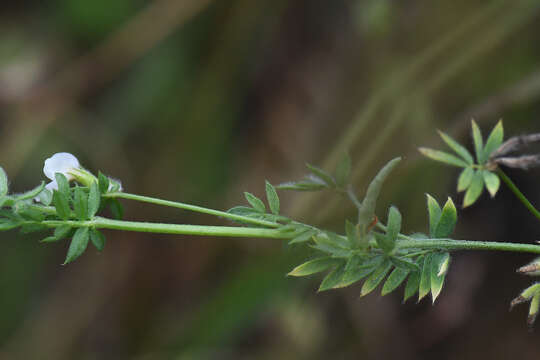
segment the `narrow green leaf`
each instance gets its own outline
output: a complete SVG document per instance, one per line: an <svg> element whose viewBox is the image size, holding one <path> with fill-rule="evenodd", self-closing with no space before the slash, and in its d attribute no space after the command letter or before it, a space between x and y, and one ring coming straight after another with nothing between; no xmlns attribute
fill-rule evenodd
<svg viewBox="0 0 540 360"><path fill-rule="evenodd" d="M227 213L238 215L240 215L250 217L256 217L260 216L260 212L257 211L251 207L245 206L237 206L227 210Z"/></svg>
<svg viewBox="0 0 540 360"><path fill-rule="evenodd" d="M62 225L56 228L55 229L54 234L51 236L47 237L40 241L40 242L45 243L56 242L63 239L67 237L72 229L69 225Z"/></svg>
<svg viewBox="0 0 540 360"><path fill-rule="evenodd" d="M336 265L342 261L335 258L329 257L321 257L306 262L296 267L290 272L286 275L298 277L311 275L317 273L324 271L331 267Z"/></svg>
<svg viewBox="0 0 540 360"><path fill-rule="evenodd" d="M389 253L394 250L396 241L401 228L402 217L399 211L396 207L392 206L389 210L388 217L387 230L385 236L385 240L383 243L379 243L379 245L384 252Z"/></svg>
<svg viewBox="0 0 540 360"><path fill-rule="evenodd" d="M57 214L61 219L66 220L70 217L71 209L70 211L69 203L68 199L65 194L54 190L53 195L53 204L55 207Z"/></svg>
<svg viewBox="0 0 540 360"><path fill-rule="evenodd" d="M93 227L90 231L90 239L91 241L98 251L102 251L105 245L106 240L104 235L98 230L94 228Z"/></svg>
<svg viewBox="0 0 540 360"><path fill-rule="evenodd" d="M43 205L47 206L51 205L53 197L53 193L48 189L43 189L39 194L38 196L37 196L39 200Z"/></svg>
<svg viewBox="0 0 540 360"><path fill-rule="evenodd" d="M315 243L312 247L321 251L331 254L336 257L348 257L351 250L345 246L341 243L337 242L333 238L329 237L327 233L319 233L312 237Z"/></svg>
<svg viewBox="0 0 540 360"><path fill-rule="evenodd" d="M270 209L273 214L278 215L280 210L280 201L278 195L274 186L267 181L266 182L266 193L267 199L269 206Z"/></svg>
<svg viewBox="0 0 540 360"><path fill-rule="evenodd" d="M263 202L258 198L252 194L248 192L245 192L244 194L247 201L254 209L261 213L265 213L266 212L266 208Z"/></svg>
<svg viewBox="0 0 540 360"><path fill-rule="evenodd" d="M449 258L449 253L442 253L438 252L433 254L431 264L431 284L432 302L434 303L441 291L444 283L445 276L445 272L441 272L444 263L447 263Z"/></svg>
<svg viewBox="0 0 540 360"><path fill-rule="evenodd" d="M481 165L485 163L484 152L483 139L480 128L478 127L477 123L473 120L471 121L472 125L472 130L473 140L477 158L478 164L482 164Z"/></svg>
<svg viewBox="0 0 540 360"><path fill-rule="evenodd" d="M484 183L483 172L482 170L477 170L474 175L470 186L466 192L463 203L463 207L467 207L475 203L481 195L483 191L484 187Z"/></svg>
<svg viewBox="0 0 540 360"><path fill-rule="evenodd" d="M347 238L342 237L342 236L330 231L325 231L324 234L326 234L331 243L338 247L348 249L350 248L350 243Z"/></svg>
<svg viewBox="0 0 540 360"><path fill-rule="evenodd" d="M35 207L31 207L27 204L23 202L17 202L13 208L16 214L20 216L26 220L36 221L40 222L44 220L47 215L39 209L41 208Z"/></svg>
<svg viewBox="0 0 540 360"><path fill-rule="evenodd" d="M500 185L500 179L498 175L494 173L487 170L483 170L482 172L485 185L492 198L495 196L499 189Z"/></svg>
<svg viewBox="0 0 540 360"><path fill-rule="evenodd" d="M346 153L341 159L337 166L336 171L336 182L338 186L342 188L346 186L351 172L352 164L351 157Z"/></svg>
<svg viewBox="0 0 540 360"><path fill-rule="evenodd" d="M411 271L419 271L420 269L419 265L415 262L410 259L405 257L401 258L396 256L389 257L391 261L396 267Z"/></svg>
<svg viewBox="0 0 540 360"><path fill-rule="evenodd" d="M13 229L18 227L19 225L20 227L20 222L16 220L12 219L2 219L0 222L0 231L5 231Z"/></svg>
<svg viewBox="0 0 540 360"><path fill-rule="evenodd" d="M80 220L86 220L88 213L88 197L86 193L83 189L79 187L75 187L74 191L73 206L76 218Z"/></svg>
<svg viewBox="0 0 540 360"><path fill-rule="evenodd" d="M440 264L438 274L438 276L446 275L446 274L448 271L450 263L451 258L449 253L447 252L443 252L442 259L440 260Z"/></svg>
<svg viewBox="0 0 540 360"><path fill-rule="evenodd" d="M8 191L8 179L7 175L5 171L1 166L0 169L0 196L4 196L7 195Z"/></svg>
<svg viewBox="0 0 540 360"><path fill-rule="evenodd" d="M432 195L426 194L427 200L427 207L428 211L429 223L430 233L431 237L434 237L438 223L439 223L442 212L442 211L436 199L431 196Z"/></svg>
<svg viewBox="0 0 540 360"><path fill-rule="evenodd" d="M110 209L112 214L115 219L117 219L121 220L123 217L124 212L123 207L120 202L116 199L111 199L109 203Z"/></svg>
<svg viewBox="0 0 540 360"><path fill-rule="evenodd" d="M98 179L99 189L102 194L107 193L109 189L109 186L110 182L108 177L103 174L104 173L99 172L98 177Z"/></svg>
<svg viewBox="0 0 540 360"><path fill-rule="evenodd" d="M72 227L68 225L62 225L56 228L55 227L54 235L56 238L60 240L65 238L69 235L71 230L72 230Z"/></svg>
<svg viewBox="0 0 540 360"><path fill-rule="evenodd" d="M320 292L332 289L339 285L343 276L345 268L345 263L342 263L329 273L323 280L318 290L318 292Z"/></svg>
<svg viewBox="0 0 540 360"><path fill-rule="evenodd" d="M33 189L22 194L18 195L15 197L15 201L33 199L39 195L45 188L45 183L43 180L40 185Z"/></svg>
<svg viewBox="0 0 540 360"><path fill-rule="evenodd" d="M71 195L69 189L69 183L66 177L61 173L55 173L55 178L58 186L58 190L57 191L62 194L68 199L70 199Z"/></svg>
<svg viewBox="0 0 540 360"><path fill-rule="evenodd" d="M443 208L440 218L433 235L434 238L444 238L449 236L454 230L455 226L457 222L457 211L455 206L451 198L449 197Z"/></svg>
<svg viewBox="0 0 540 360"><path fill-rule="evenodd" d="M99 209L101 197L101 194L98 183L94 182L93 181L91 185L90 186L88 198L88 218L91 219L94 217Z"/></svg>
<svg viewBox="0 0 540 360"><path fill-rule="evenodd" d="M401 160L399 157L388 162L378 173L368 186L365 197L359 210L359 224L361 231L366 231L367 228L372 221L375 214L376 204L380 191L385 180Z"/></svg>
<svg viewBox="0 0 540 360"><path fill-rule="evenodd" d="M474 169L471 167L466 167L461 173L458 179L458 183L457 190L458 192L462 192L466 190L471 185L474 175Z"/></svg>
<svg viewBox="0 0 540 360"><path fill-rule="evenodd" d="M464 147L448 135L441 131L439 131L439 134L446 144L460 156L464 160L469 164L473 164L474 162L473 158L469 151Z"/></svg>
<svg viewBox="0 0 540 360"><path fill-rule="evenodd" d="M484 148L484 157L487 161L492 153L501 146L504 136L504 131L503 127L502 120L500 120L493 129L488 138L486 144Z"/></svg>
<svg viewBox="0 0 540 360"><path fill-rule="evenodd" d="M350 247L354 248L358 246L360 242L357 226L348 220L346 220L346 226L345 226L347 238L350 244Z"/></svg>
<svg viewBox="0 0 540 360"><path fill-rule="evenodd" d="M431 289L431 266L432 252L424 256L422 271L420 279L419 288L419 296L418 301L422 300L426 295L430 293Z"/></svg>
<svg viewBox="0 0 540 360"><path fill-rule="evenodd" d="M441 151L422 147L418 149L423 155L433 160L445 163L449 165L460 167L466 167L469 165L465 161L453 155L446 152Z"/></svg>
<svg viewBox="0 0 540 360"><path fill-rule="evenodd" d="M326 185L330 187L334 187L336 186L336 182L335 180L328 172L310 164L306 164L306 166L313 174L314 175L322 180Z"/></svg>
<svg viewBox="0 0 540 360"><path fill-rule="evenodd" d="M384 296L390 293L402 284L409 274L411 270L400 268L395 268L392 272L388 277L382 288L381 295Z"/></svg>
<svg viewBox="0 0 540 360"><path fill-rule="evenodd" d="M373 273L382 263L384 259L383 255L365 259L367 258L363 256L355 255L348 259L342 279L338 287L346 287L352 284L357 282Z"/></svg>
<svg viewBox="0 0 540 360"><path fill-rule="evenodd" d="M381 282L392 268L392 264L387 258L369 277L364 283L362 287L360 296L362 297L372 292Z"/></svg>
<svg viewBox="0 0 540 360"><path fill-rule="evenodd" d="M73 261L83 254L87 247L89 240L89 231L87 227L78 228L75 233L70 244L67 255L65 261L63 265L65 265Z"/></svg>
<svg viewBox="0 0 540 360"><path fill-rule="evenodd" d="M415 272L411 272L408 278L407 283L405 289L404 298L403 302L407 302L406 301L417 293L419 289L421 275L421 271L413 271Z"/></svg>
<svg viewBox="0 0 540 360"><path fill-rule="evenodd" d="M307 230L299 234L289 241L289 245L293 244L298 243L306 242L312 239L312 237L318 233L316 230Z"/></svg>
<svg viewBox="0 0 540 360"><path fill-rule="evenodd" d="M327 186L321 179L313 177L309 177L304 180L298 181L293 181L280 184L274 187L279 190L306 191L319 191L327 188Z"/></svg>

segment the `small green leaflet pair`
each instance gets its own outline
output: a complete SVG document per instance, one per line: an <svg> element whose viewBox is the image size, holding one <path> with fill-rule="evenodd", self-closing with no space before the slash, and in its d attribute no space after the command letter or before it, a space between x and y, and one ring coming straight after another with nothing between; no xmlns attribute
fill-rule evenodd
<svg viewBox="0 0 540 360"><path fill-rule="evenodd" d="M444 142L458 155L456 156L446 152L427 148L420 148L419 151L424 155L434 160L445 163L450 165L464 168L459 177L457 187L458 192L465 192L463 203L463 208L474 204L481 195L485 186L492 198L495 196L500 186L500 177L492 171L496 169L496 165L490 162L492 154L503 144L504 132L502 121L498 122L491 132L485 144L480 129L474 120L472 120L472 134L476 156L476 164L470 152L463 146L443 132L439 131L439 133Z"/></svg>
<svg viewBox="0 0 540 360"><path fill-rule="evenodd" d="M71 187L66 177L61 173L56 173L55 178L58 185L58 189L53 191L51 201L43 200L44 205L53 205L56 211L56 215L62 220L71 220L88 221L95 217L99 210L108 205L112 213L115 218L121 218L123 214L122 205L115 199L109 199L102 201L101 195L109 191L110 183L109 178L99 172L98 182L94 182L88 187L83 187L77 186ZM105 236L98 230L91 226L87 226L74 228L67 224L55 228L53 235L41 240L46 243L57 241L72 237L64 265L73 261L83 254L90 241L101 252L105 245Z"/></svg>

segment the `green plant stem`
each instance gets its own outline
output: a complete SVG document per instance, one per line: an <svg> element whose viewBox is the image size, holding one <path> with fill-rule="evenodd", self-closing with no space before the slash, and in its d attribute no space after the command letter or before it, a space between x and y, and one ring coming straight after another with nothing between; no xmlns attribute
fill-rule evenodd
<svg viewBox="0 0 540 360"><path fill-rule="evenodd" d="M120 198L154 204L163 206L167 206L210 215L226 218L230 220L268 227L272 228L276 228L280 226L280 224L274 222L242 216L241 215L231 214L226 212L178 202L171 201L150 197L127 193L121 192L113 192L102 195L105 198Z"/></svg>
<svg viewBox="0 0 540 360"><path fill-rule="evenodd" d="M472 241L464 240L440 239L415 239L409 238L405 240L399 240L396 244L398 249L405 249L409 248L420 249L437 249L449 251L466 250L504 251L513 252L520 252L540 254L540 245L515 243L497 242Z"/></svg>
<svg viewBox="0 0 540 360"><path fill-rule="evenodd" d="M540 221L540 213L525 196L512 181L499 167L496 171L502 180L516 196L533 215Z"/></svg>
<svg viewBox="0 0 540 360"><path fill-rule="evenodd" d="M95 217L93 220L83 221L60 221L54 220L41 222L41 224L54 228L63 225L68 225L74 227L91 227L99 229L105 229L167 234L195 235L204 236L243 237L282 239L290 239L292 234L274 229L239 227L217 226L193 225L176 224L141 222L117 220L99 217Z"/></svg>
<svg viewBox="0 0 540 360"><path fill-rule="evenodd" d="M91 227L101 229L121 230L128 231L167 234L195 235L206 236L239 237L266 238L284 240L294 238L294 233L280 231L276 229L272 229L241 227L213 226L157 223L114 220L100 217L96 217L92 220L84 221L65 220L67 221L54 220L39 222L26 222L46 225L53 228L63 225L75 227ZM397 249L410 249L427 250L436 249L448 251L470 250L521 252L540 254L540 245L512 243L443 239L416 239L400 234L400 240L396 243Z"/></svg>
<svg viewBox="0 0 540 360"><path fill-rule="evenodd" d="M515 252L522 252L540 254L540 245L515 243L497 242L472 241L466 240L440 239L418 239L402 234L397 235L399 239L396 244L398 249L408 249L412 248L421 250L436 249L451 251L466 250L504 251ZM379 222L376 226L380 229L386 232L386 226Z"/></svg>

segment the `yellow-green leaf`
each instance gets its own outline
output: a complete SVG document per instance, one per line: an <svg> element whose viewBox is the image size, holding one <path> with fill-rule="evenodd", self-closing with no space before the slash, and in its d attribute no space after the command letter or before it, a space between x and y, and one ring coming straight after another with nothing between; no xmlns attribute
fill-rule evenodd
<svg viewBox="0 0 540 360"><path fill-rule="evenodd" d="M500 120L493 129L488 138L486 144L484 148L484 158L487 160L494 151L501 146L504 136L504 131L503 127L502 120Z"/></svg>
<svg viewBox="0 0 540 360"><path fill-rule="evenodd" d="M494 197L498 191L500 186L500 179L498 175L494 173L487 170L483 170L483 174L484 182L489 193L490 193L491 197Z"/></svg>
<svg viewBox="0 0 540 360"><path fill-rule="evenodd" d="M460 156L469 164L473 164L474 162L473 158L469 151L464 147L448 135L441 131L439 131L439 134L446 144Z"/></svg>
<svg viewBox="0 0 540 360"><path fill-rule="evenodd" d="M461 173L458 179L457 192L462 192L468 189L468 188L471 184L474 176L474 169L471 167L466 167Z"/></svg>
<svg viewBox="0 0 540 360"><path fill-rule="evenodd" d="M473 204L479 198L483 191L484 187L484 178L481 170L477 170L474 175L470 186L465 194L463 203L463 207L467 207Z"/></svg>
<svg viewBox="0 0 540 360"><path fill-rule="evenodd" d="M446 152L441 151L422 147L418 149L423 155L433 160L445 163L453 166L462 167L467 167L469 163L453 155Z"/></svg>

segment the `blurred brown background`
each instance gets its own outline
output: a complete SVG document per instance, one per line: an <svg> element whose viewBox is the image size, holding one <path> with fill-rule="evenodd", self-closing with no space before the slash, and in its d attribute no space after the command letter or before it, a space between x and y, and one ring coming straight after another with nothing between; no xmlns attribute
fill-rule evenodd
<svg viewBox="0 0 540 360"><path fill-rule="evenodd" d="M34 187L42 178L42 161L59 150L75 153L86 167L121 179L127 191L225 209L241 203L243 190L262 195L265 178L275 183L302 177L306 160L332 170L339 155L348 150L354 159L354 178L360 192L382 164L394 156L405 155L405 161L386 185L378 213L394 203L404 215L406 232L426 231L425 194L461 199L455 192L457 170L419 158L417 146L444 147L435 132L440 128L470 146L470 118L474 116L486 132L502 117L507 135L540 131L540 2L533 0L502 1L280 0L269 1L249 0L96 0L6 1L0 7L0 163L7 170L13 191ZM525 305L508 314L509 301L531 282L513 271L531 259L526 255L463 253L455 255L444 291L434 307L429 302L401 304L402 289L384 298L374 294L358 300L359 286L316 295L319 278L291 280L283 275L310 253L304 248L289 248L274 240L206 238L107 232L108 244L101 255L92 248L73 264L61 267L68 243L42 245L38 237L4 232L0 244L0 359L461 359L540 359L539 331L527 332ZM477 205L461 212L456 237L477 240L531 242L540 238L540 225L505 188L492 201L485 194ZM327 194L318 195L282 193L283 213L339 232L353 209ZM219 219L134 203L125 203L127 219L203 224L227 224ZM540 205L539 172L508 171L532 201Z"/></svg>

